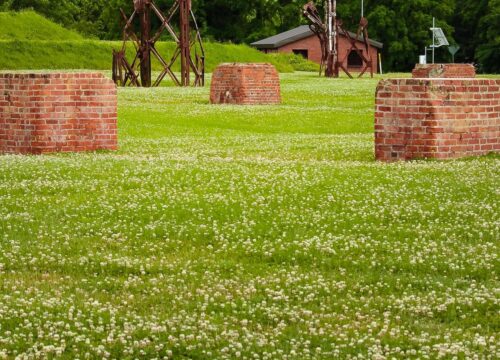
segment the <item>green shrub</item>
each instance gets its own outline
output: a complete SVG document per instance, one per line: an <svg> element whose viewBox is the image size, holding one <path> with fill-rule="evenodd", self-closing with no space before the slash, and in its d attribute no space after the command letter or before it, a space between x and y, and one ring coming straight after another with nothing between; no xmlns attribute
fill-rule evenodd
<svg viewBox="0 0 500 360"><path fill-rule="evenodd" d="M319 65L311 61L304 59L302 56L291 53L290 54L286 53L275 53L269 55L279 62L283 62L291 65L295 71L304 71L315 72L319 71Z"/></svg>

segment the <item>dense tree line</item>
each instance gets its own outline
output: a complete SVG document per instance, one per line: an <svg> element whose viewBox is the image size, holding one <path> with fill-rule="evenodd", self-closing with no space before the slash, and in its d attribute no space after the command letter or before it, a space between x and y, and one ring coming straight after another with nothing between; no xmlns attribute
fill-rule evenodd
<svg viewBox="0 0 500 360"><path fill-rule="evenodd" d="M383 53L385 70L398 71L405 71L411 68L430 40L429 28L432 23L432 17L436 17L438 26L442 27L452 43L458 44L461 48L456 58L457 61L476 62L483 71L500 72L500 0L365 0L365 13L370 22L369 28L370 36L384 43ZM292 28L305 22L301 15L301 7L308 0L193 0L196 14L205 37L212 40L248 43ZM131 13L132 0L0 0L0 10L18 10L31 8L53 20L86 35L103 39L116 39L120 37L121 20L118 11L120 7ZM352 30L356 29L361 10L360 0L338 0L338 11L346 26ZM444 48L437 51L438 60L450 62L450 54ZM155 0L162 9L167 9L174 0ZM320 8L323 0L316 0Z"/></svg>

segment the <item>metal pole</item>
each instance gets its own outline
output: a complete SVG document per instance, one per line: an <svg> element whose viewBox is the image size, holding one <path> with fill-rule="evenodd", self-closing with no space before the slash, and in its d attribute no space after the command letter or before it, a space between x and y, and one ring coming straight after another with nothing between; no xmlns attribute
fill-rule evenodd
<svg viewBox="0 0 500 360"><path fill-rule="evenodd" d="M326 5L326 18L327 28L328 48L327 46L328 54L325 74L328 78L334 76L334 59L335 35L334 18L334 14L333 9L332 0L327 0Z"/></svg>
<svg viewBox="0 0 500 360"><path fill-rule="evenodd" d="M338 60L338 43L337 22L337 1L333 0L332 8L333 34L332 33L333 41L333 56L332 60L333 72L333 76L335 77L339 77Z"/></svg>
<svg viewBox="0 0 500 360"><path fill-rule="evenodd" d="M332 34L333 36L332 29L333 31L332 14L332 5L331 0L328 0L326 6L327 19L328 35L328 51L330 55L333 50L333 39Z"/></svg>
<svg viewBox="0 0 500 360"><path fill-rule="evenodd" d="M432 55L432 62L434 65L435 61L435 30L434 32L435 26L435 19L433 16L433 38Z"/></svg>
<svg viewBox="0 0 500 360"><path fill-rule="evenodd" d="M361 16L363 19L364 15L364 0L361 0Z"/></svg>

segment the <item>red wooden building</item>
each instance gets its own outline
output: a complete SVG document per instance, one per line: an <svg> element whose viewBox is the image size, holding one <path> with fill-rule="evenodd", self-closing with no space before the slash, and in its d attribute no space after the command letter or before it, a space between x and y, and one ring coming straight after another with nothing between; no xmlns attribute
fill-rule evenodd
<svg viewBox="0 0 500 360"><path fill-rule="evenodd" d="M289 53L294 53L302 56L307 59L320 64L321 62L321 47L320 42L316 35L311 31L308 25L303 25L296 28L276 35L253 43L250 45L266 53L280 52ZM351 46L350 41L342 34L339 38L338 50L339 48L339 59L346 59L344 66L347 66L348 70L354 72L358 71L362 66L362 61L358 53L354 51L349 54L347 54ZM378 52L383 48L383 44L377 41L369 40L371 47L371 55L373 63L373 71L377 74L378 66ZM364 44L361 37L358 47L364 51ZM356 40L356 34L349 32L350 36Z"/></svg>

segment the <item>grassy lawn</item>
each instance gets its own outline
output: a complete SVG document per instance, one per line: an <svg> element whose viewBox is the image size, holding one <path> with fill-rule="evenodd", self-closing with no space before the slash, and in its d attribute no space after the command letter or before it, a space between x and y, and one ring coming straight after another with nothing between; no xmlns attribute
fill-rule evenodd
<svg viewBox="0 0 500 360"><path fill-rule="evenodd" d="M462 358L494 359L499 357L499 298L500 156L442 162L431 161L385 164L374 162L373 141L374 92L377 80L318 79L315 73L282 74L284 103L280 106L209 106L207 89L122 89L119 93L120 150L116 153L66 154L43 156L0 156L0 358L65 358L286 359L409 359Z"/></svg>

